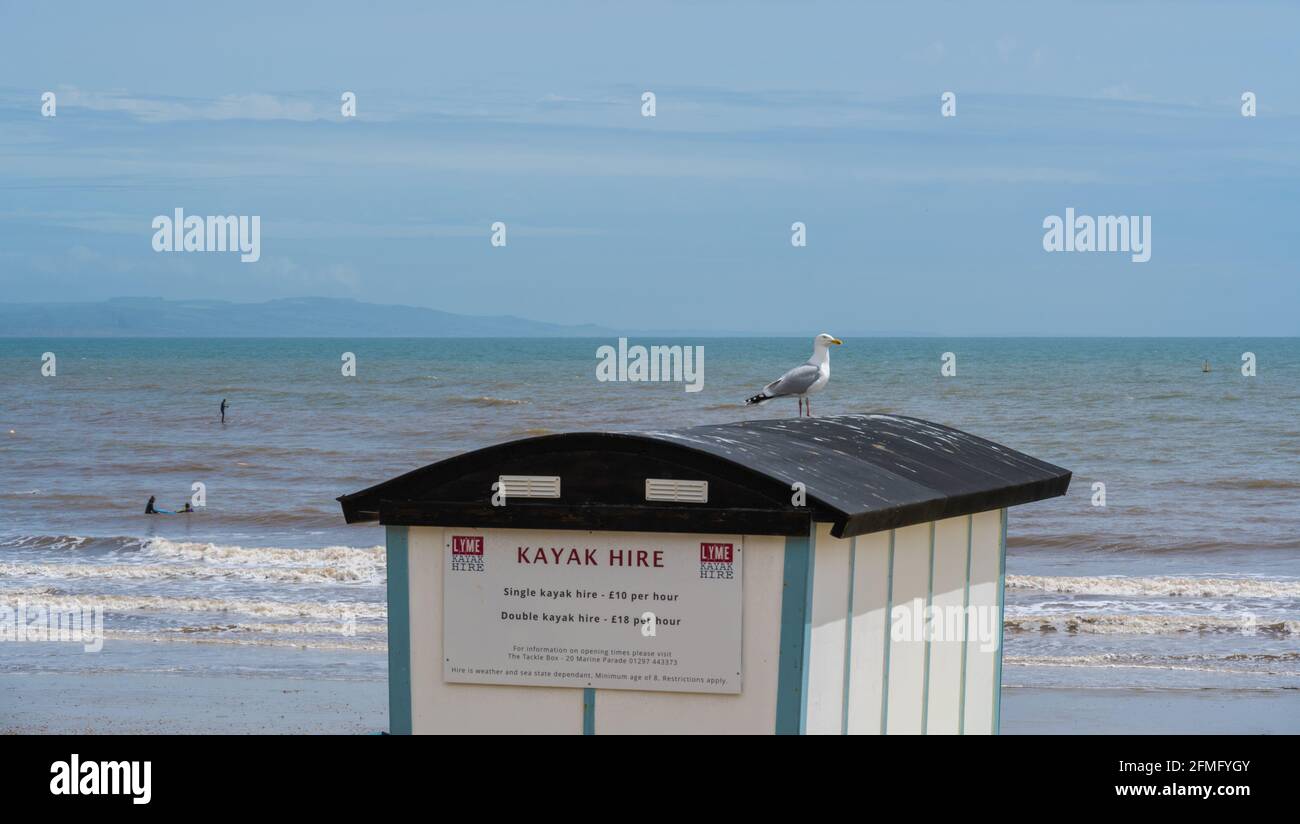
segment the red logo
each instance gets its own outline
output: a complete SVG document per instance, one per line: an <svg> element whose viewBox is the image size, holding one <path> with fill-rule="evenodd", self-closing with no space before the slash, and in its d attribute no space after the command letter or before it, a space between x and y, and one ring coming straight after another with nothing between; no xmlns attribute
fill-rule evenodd
<svg viewBox="0 0 1300 824"><path fill-rule="evenodd" d="M484 538L481 536L452 536L452 555L467 555L482 556L484 553Z"/></svg>
<svg viewBox="0 0 1300 824"><path fill-rule="evenodd" d="M733 562L733 544L729 543L708 543L702 542L700 545L700 559L701 563L725 563L729 564Z"/></svg>

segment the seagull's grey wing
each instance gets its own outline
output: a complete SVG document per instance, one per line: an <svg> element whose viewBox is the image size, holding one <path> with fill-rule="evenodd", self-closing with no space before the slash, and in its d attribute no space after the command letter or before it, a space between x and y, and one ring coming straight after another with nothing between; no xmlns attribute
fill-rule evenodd
<svg viewBox="0 0 1300 824"><path fill-rule="evenodd" d="M767 385L763 392L772 397L776 397L803 394L819 377L820 371L817 365L810 363L806 363L790 370L777 380Z"/></svg>

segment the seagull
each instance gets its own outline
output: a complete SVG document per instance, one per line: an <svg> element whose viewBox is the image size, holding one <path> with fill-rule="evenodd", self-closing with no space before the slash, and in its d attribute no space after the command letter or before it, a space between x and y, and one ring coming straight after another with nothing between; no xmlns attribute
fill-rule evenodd
<svg viewBox="0 0 1300 824"><path fill-rule="evenodd" d="M815 337L813 354L807 362L786 372L782 377L764 387L762 391L746 400L746 405L756 405L776 397L796 396L799 400L799 414L803 416L805 400L807 403L807 414L811 417L810 395L821 390L829 382L830 372L828 347L832 345L841 345L842 341L826 332Z"/></svg>

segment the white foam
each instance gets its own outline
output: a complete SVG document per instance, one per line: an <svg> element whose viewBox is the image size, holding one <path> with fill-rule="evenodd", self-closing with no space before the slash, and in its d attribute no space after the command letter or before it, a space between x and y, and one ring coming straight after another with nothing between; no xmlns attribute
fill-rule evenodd
<svg viewBox="0 0 1300 824"><path fill-rule="evenodd" d="M183 562L192 566L174 565L175 569L204 570L219 570L215 573L198 571L190 573L193 577L234 577L253 580L313 583L345 582L382 583L385 579L385 552L382 546L364 548L333 546L316 549L306 549L271 547L247 547L194 542L178 542L154 537L141 547L140 554L168 562ZM164 576L166 567L159 567L157 574Z"/></svg>
<svg viewBox="0 0 1300 824"><path fill-rule="evenodd" d="M300 602L242 599L133 595L76 595L52 592L49 587L39 588L0 590L0 603L11 604L19 600L44 604L52 608L57 604L77 605L83 608L100 606L108 613L151 612L188 613L232 613L267 618L312 618L331 621L378 619L386 619L386 605L382 603L334 601Z"/></svg>
<svg viewBox="0 0 1300 824"><path fill-rule="evenodd" d="M67 549L79 549L90 539L82 536L63 535L57 536L31 535L21 535L7 538L0 542L0 547L11 548L36 548L62 550Z"/></svg>
<svg viewBox="0 0 1300 824"><path fill-rule="evenodd" d="M36 577L53 579L142 580L180 579L185 580L241 580L294 583L382 583L384 579L384 566L348 565L289 567L268 566L261 568L246 566L219 567L172 564L56 564L0 563L0 578Z"/></svg>
<svg viewBox="0 0 1300 824"><path fill-rule="evenodd" d="M296 622L236 623L166 628L165 633L200 636L251 633L281 635L317 635L350 637L354 635L374 635L387 633L387 624L376 623L366 624L338 621L340 622Z"/></svg>
<svg viewBox="0 0 1300 824"><path fill-rule="evenodd" d="M380 546L365 548L334 546L317 549L304 549L269 547L248 548L236 545L190 542L175 542L161 538L152 538L142 548L142 552L161 558L175 558L198 562L231 565L239 564L258 565L365 565L382 567L384 563L384 548Z"/></svg>
<svg viewBox="0 0 1300 824"><path fill-rule="evenodd" d="M1078 633L1085 634L1171 634L1205 632L1280 635L1300 635L1300 620L1243 616L1227 617L1200 615L1150 615L1100 614L1064 614L1060 615L1028 615L1006 618L1003 625L1006 629L1018 631Z"/></svg>
<svg viewBox="0 0 1300 824"><path fill-rule="evenodd" d="M120 641L146 643L175 642L222 645L344 651L382 652L388 648L385 643L374 641L350 641L339 639L297 639L254 637L219 637L187 635L174 633L130 632L107 631L104 635L106 641Z"/></svg>
<svg viewBox="0 0 1300 824"><path fill-rule="evenodd" d="M1015 666L1081 667L1118 669L1143 669L1253 675L1300 677L1300 671L1287 670L1245 669L1204 664L1167 663L1113 654L1098 654L1081 656L1005 656L1004 664Z"/></svg>
<svg viewBox="0 0 1300 824"><path fill-rule="evenodd" d="M1211 578L1154 576L1150 577L1099 576L1091 577L1063 577L1008 575L1006 581L1007 588L1032 589L1048 592L1129 596L1150 595L1192 597L1223 597L1287 598L1300 597L1300 580L1280 580L1257 578Z"/></svg>

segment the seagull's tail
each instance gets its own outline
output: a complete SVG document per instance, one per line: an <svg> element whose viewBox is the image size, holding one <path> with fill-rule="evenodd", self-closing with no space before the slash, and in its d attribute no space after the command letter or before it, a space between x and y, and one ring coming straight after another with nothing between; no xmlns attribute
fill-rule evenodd
<svg viewBox="0 0 1300 824"><path fill-rule="evenodd" d="M746 405L756 405L768 400L772 399L773 396L766 394L764 391L749 398L745 402Z"/></svg>

